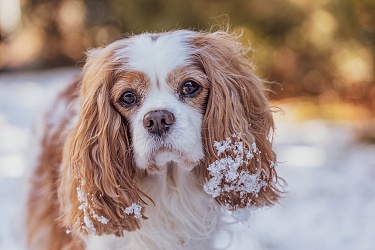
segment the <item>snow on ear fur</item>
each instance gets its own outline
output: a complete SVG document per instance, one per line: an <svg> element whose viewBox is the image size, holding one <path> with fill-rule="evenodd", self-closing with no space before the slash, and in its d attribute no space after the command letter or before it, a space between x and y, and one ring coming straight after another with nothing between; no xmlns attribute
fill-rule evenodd
<svg viewBox="0 0 375 250"><path fill-rule="evenodd" d="M129 131L126 123L110 102L110 90L115 76L116 63L113 59L113 53L118 47L125 46L123 39L103 48L89 51L87 62L84 67L80 90L80 111L78 120L70 134L64 148L62 178L59 188L59 201L63 206L61 220L68 229L89 234L108 234L123 235L124 230L132 231L141 228L140 220L131 214L125 212L126 208L136 204L142 204L142 197L148 197L135 186L133 180L135 173L135 168L132 153Z"/></svg>
<svg viewBox="0 0 375 250"><path fill-rule="evenodd" d="M214 33L203 33L195 39L193 43L197 49L196 56L197 63L205 70L210 82L210 92L203 121L202 134L206 158L206 168L202 171L206 181L205 191L212 195L218 203L232 211L243 208L268 206L274 204L279 199L281 191L279 187L277 174L275 169L276 155L272 148L271 136L273 132L274 123L270 106L265 95L261 80L253 73L251 65L244 57L246 52L241 44L235 38L225 32L216 32Z"/></svg>

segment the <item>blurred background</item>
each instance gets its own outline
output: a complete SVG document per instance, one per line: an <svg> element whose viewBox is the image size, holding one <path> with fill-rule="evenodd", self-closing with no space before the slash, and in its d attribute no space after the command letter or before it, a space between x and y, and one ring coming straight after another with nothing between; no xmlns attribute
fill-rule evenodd
<svg viewBox="0 0 375 250"><path fill-rule="evenodd" d="M49 68L60 66L74 66L81 65L84 59L84 51L89 48L103 45L120 38L127 34L136 34L147 31L153 32L181 28L200 30L218 29L221 25L229 22L234 32L243 33L243 42L255 49L252 56L259 68L259 74L268 80L281 83L272 87L275 93L269 96L274 99L297 98L304 102L309 115L317 115L329 118L366 118L374 115L375 105L374 61L375 41L375 0L369 0L213 0L193 0L185 1L163 0L0 0L0 71Z"/></svg>
<svg viewBox="0 0 375 250"><path fill-rule="evenodd" d="M375 0L133 0L0 0L0 197L2 201L0 207L0 249L22 249L23 235L22 213L28 173L31 165L26 156L35 143L32 138L35 119L65 84L77 73L84 62L84 53L87 49L107 44L126 35L186 28L197 30L217 30L230 25L232 31L242 35L242 42L254 49L248 53L257 68L257 74L271 82L269 96L273 104L285 110L274 115L277 121L276 143L280 164L280 175L289 182L288 192L281 205L253 217L247 229L236 228L244 240L235 249L375 249L373 238L375 232L375 117Z"/></svg>

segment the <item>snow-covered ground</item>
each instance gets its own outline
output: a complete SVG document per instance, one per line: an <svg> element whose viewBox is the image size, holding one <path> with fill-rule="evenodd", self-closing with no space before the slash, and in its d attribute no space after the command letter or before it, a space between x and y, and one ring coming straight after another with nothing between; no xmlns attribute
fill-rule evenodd
<svg viewBox="0 0 375 250"><path fill-rule="evenodd" d="M285 107L286 114L276 114L277 125L276 138L276 147L280 162L278 172L288 183L288 191L281 203L273 208L256 212L246 225L242 224L232 226L235 244L231 249L258 250L274 249L283 250L344 250L348 249L363 250L375 249L375 147L355 142L355 134L349 125L330 124L319 120L298 122L293 117L293 111ZM31 139L36 131L32 129L37 119L49 105L58 92L77 70L67 69L56 69L47 71L0 74L0 250L15 250L24 249L24 224L25 194L27 190L27 177L30 171L33 151L37 148L37 143ZM218 245L225 249L225 235L217 239Z"/></svg>

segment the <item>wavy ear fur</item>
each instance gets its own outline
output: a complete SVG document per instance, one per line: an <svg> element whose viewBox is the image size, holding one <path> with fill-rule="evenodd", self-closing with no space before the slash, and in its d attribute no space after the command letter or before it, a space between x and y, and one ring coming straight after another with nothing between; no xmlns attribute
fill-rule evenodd
<svg viewBox="0 0 375 250"><path fill-rule="evenodd" d="M223 141L235 135L241 135L241 138L233 139L242 141L243 147L248 149L257 156L241 166L237 172L244 171L259 176L258 182L266 183L258 192L243 194L235 190L222 192L215 198L218 203L233 208L251 206L259 207L273 204L279 199L281 191L278 184L278 180L274 165L276 161L276 155L272 148L272 141L271 137L274 127L274 123L270 106L265 96L261 80L253 73L251 65L244 57L246 52L240 43L234 38L224 32L202 33L194 42L198 50L196 54L197 60L208 76L211 86L204 119L202 133L206 154L206 166L220 159L217 150L214 146L215 142ZM213 177L205 167L203 174L206 181ZM222 181L222 187L228 183ZM241 158L245 159L244 150ZM253 151L255 144L257 148ZM234 155L233 151L229 155Z"/></svg>
<svg viewBox="0 0 375 250"><path fill-rule="evenodd" d="M135 203L139 204L143 202L141 196L146 197L135 185L133 179L136 173L131 146L131 142L127 122L114 108L110 101L110 91L116 76L116 63L113 59L113 54L119 46L125 46L123 39L106 47L90 51L83 72L83 76L80 89L80 108L78 120L71 132L64 148L62 178L59 188L59 200L62 205L62 215L61 219L64 225L71 230L95 235L108 234L123 235L123 230L133 231L140 228L140 220L126 214L123 210Z"/></svg>

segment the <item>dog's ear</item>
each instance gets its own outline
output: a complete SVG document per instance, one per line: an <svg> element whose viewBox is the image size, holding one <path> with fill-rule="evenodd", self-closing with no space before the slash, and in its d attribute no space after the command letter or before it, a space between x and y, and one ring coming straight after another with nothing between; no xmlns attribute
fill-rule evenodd
<svg viewBox="0 0 375 250"><path fill-rule="evenodd" d="M122 235L124 230L132 231L140 228L140 222L142 198L147 197L136 186L134 182L136 171L134 164L130 136L127 122L114 108L110 101L110 91L115 77L116 63L112 56L118 47L125 46L121 40L103 48L88 52L88 58L83 70L83 75L80 88L80 107L78 119L69 136L64 149L61 183L59 187L59 200L62 205L62 221L69 229L81 231L90 234L111 234ZM138 210L137 214L130 212L125 212L126 208L135 206Z"/></svg>
<svg viewBox="0 0 375 250"><path fill-rule="evenodd" d="M204 177L206 181L205 190L213 196L218 203L227 207L232 210L253 206L260 207L274 204L280 198L280 189L275 168L276 160L276 155L272 147L272 136L274 125L271 108L264 93L262 82L252 71L251 65L244 57L246 52L237 40L224 32L202 34L194 41L197 52L197 60L208 76L211 86L202 128L202 134L206 157L206 166L203 171Z"/></svg>

